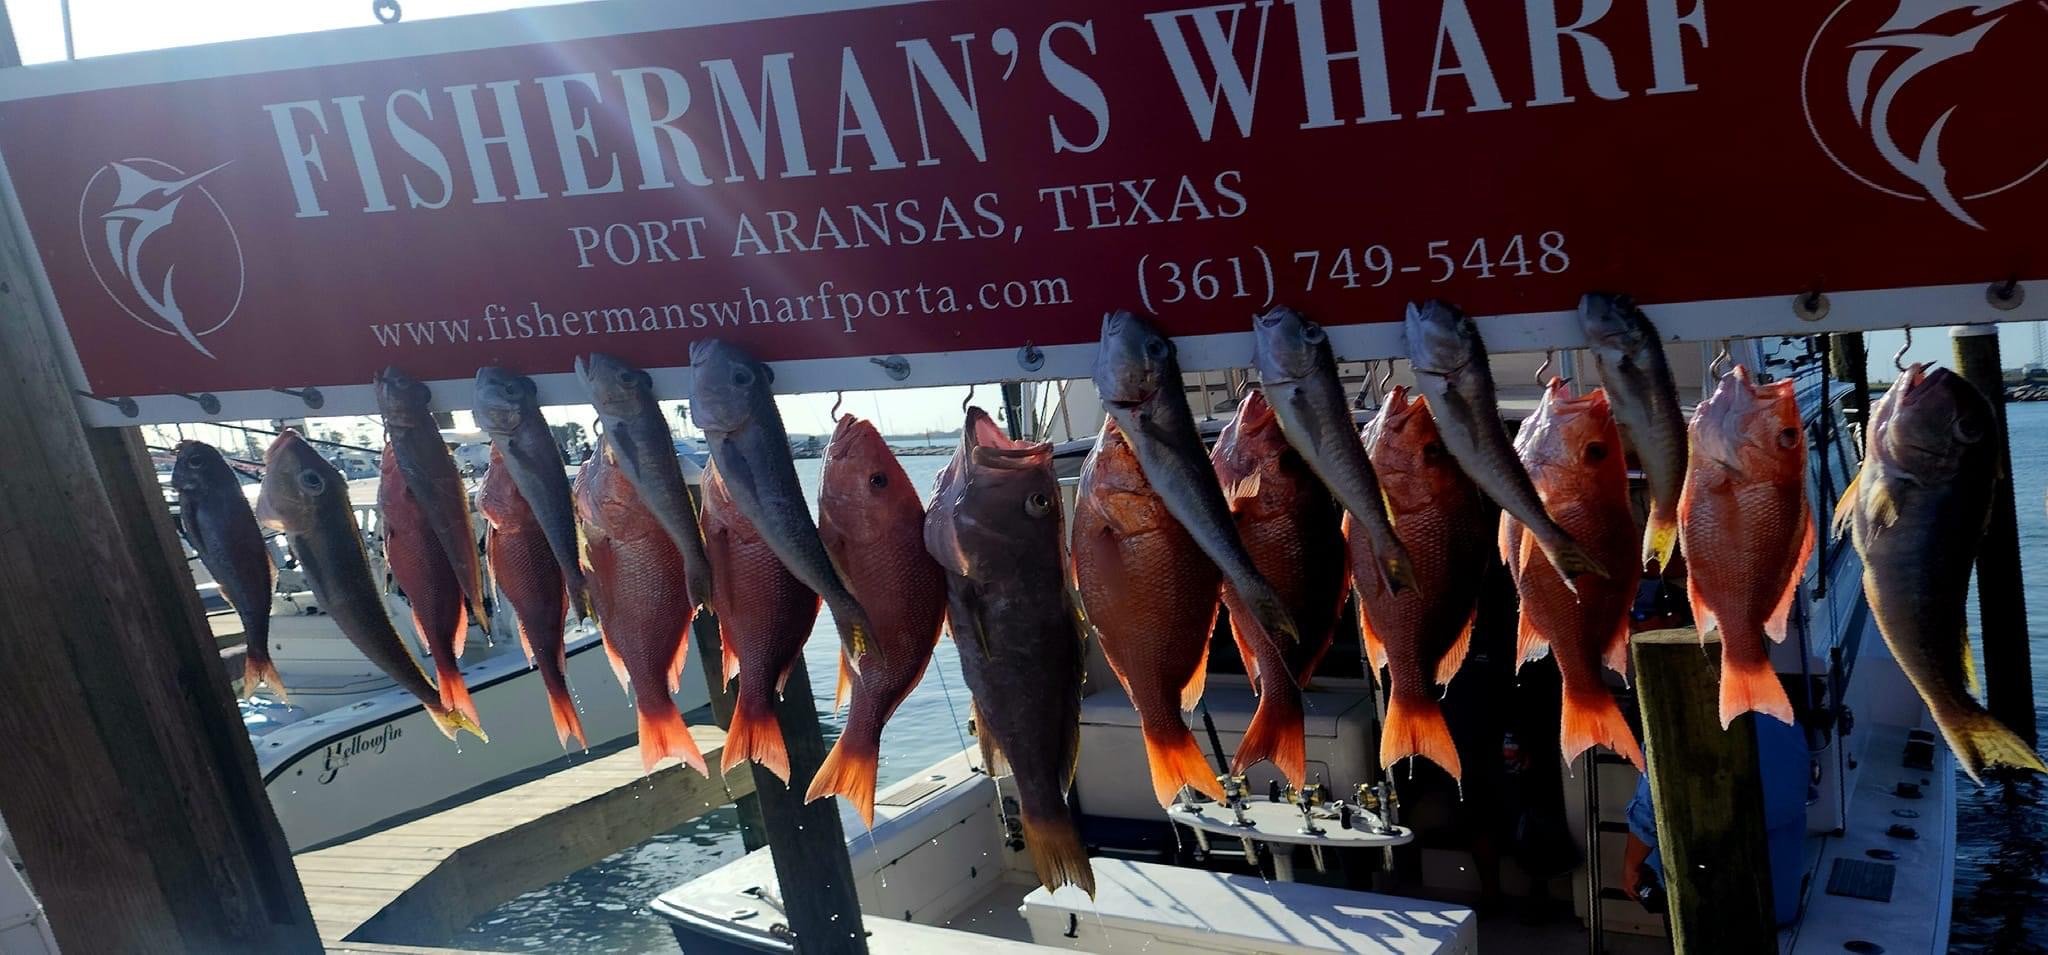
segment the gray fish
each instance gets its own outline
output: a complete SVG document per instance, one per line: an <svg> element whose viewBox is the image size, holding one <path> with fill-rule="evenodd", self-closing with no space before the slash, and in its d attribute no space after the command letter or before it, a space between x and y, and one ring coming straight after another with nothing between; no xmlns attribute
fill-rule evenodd
<svg viewBox="0 0 2048 955"><path fill-rule="evenodd" d="M177 444L171 484L179 491L179 512L184 534L240 619L246 646L242 696L251 697L266 682L281 701L290 699L270 655L268 641L275 570L239 478L216 448L203 442L187 440Z"/></svg>
<svg viewBox="0 0 2048 955"><path fill-rule="evenodd" d="M797 477L786 432L770 388L774 372L737 347L714 339L702 339L692 343L693 395L691 406L693 420L705 433L713 461L739 512L751 523L790 572L825 601L838 627L848 665L858 674L861 657L871 651L880 655L868 616L836 570L821 539Z"/></svg>
<svg viewBox="0 0 2048 955"><path fill-rule="evenodd" d="M1184 526L1204 553L1217 565L1270 637L1284 645L1299 641L1299 631L1279 596L1256 566L1240 538L1186 398L1174 343L1135 313L1123 309L1105 315L1093 381L1106 408L1136 452L1142 470L1174 519Z"/></svg>
<svg viewBox="0 0 2048 955"><path fill-rule="evenodd" d="M561 572L578 617L590 616L586 583L579 559L576 524L565 460L538 406L536 387L532 379L493 365L477 371L473 414L480 427L493 436L493 444L517 490L535 516Z"/></svg>
<svg viewBox="0 0 2048 955"><path fill-rule="evenodd" d="M1379 482L1352 418L1349 403L1339 381L1333 352L1324 329L1286 306L1278 306L1255 319L1254 362L1261 375L1261 386L1289 444L1300 453L1323 484L1330 489L1363 532L1390 590L1396 593L1416 586L1408 552L1394 531Z"/></svg>
<svg viewBox="0 0 2048 955"><path fill-rule="evenodd" d="M1608 572L1545 511L1537 491L1502 426L1486 350L1471 319L1450 303L1435 300L1406 308L1405 329L1410 358L1418 389L1427 397L1444 443L1463 471L1500 506L1535 535L1539 547L1568 584L1588 572L1607 578Z"/></svg>
<svg viewBox="0 0 2048 955"><path fill-rule="evenodd" d="M696 510L693 508L668 424L652 392L652 380L645 372L612 356L594 353L576 360L576 372L589 392L621 472L684 556L686 585L691 606L707 605L713 594L712 575Z"/></svg>
<svg viewBox="0 0 2048 955"><path fill-rule="evenodd" d="M470 515L469 497L460 472L429 408L429 387L394 367L388 367L374 380L374 390L389 442L405 486L415 498L458 583L471 619L479 623L487 634L491 632L491 605L483 583L483 564Z"/></svg>
<svg viewBox="0 0 2048 955"><path fill-rule="evenodd" d="M322 609L362 654L420 702L441 731L452 739L460 728L487 740L482 728L460 711L442 705L439 693L394 630L373 577L347 493L346 478L289 428L275 439L266 453L264 482L254 511L257 522L287 534L288 541Z"/></svg>
<svg viewBox="0 0 2048 955"><path fill-rule="evenodd" d="M1984 767L2001 765L2048 773L2039 755L1971 696L1972 673L1966 616L1971 574L1991 511L1998 467L1994 430L2000 426L1992 406L1971 384L1949 371L1916 364L1903 372L1871 413L1862 470L1844 494L1835 521L1853 525L1854 542L1864 561L1863 587L1885 641L1930 712L1963 769L1979 784Z"/></svg>
<svg viewBox="0 0 2048 955"><path fill-rule="evenodd" d="M1657 330L1629 296L1593 292L1583 296L1579 310L1580 325L1589 342L1592 361L1612 402L1612 409L1624 439L1635 452L1646 477L1652 500L1641 557L1646 565L1655 559L1659 568L1669 568L1678 543L1678 503L1686 480L1688 460L1687 424L1680 406L1673 376Z"/></svg>

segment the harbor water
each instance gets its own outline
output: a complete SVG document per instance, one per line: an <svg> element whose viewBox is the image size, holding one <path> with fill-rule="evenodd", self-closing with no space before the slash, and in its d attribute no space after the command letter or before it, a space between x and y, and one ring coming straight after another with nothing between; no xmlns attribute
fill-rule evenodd
<svg viewBox="0 0 2048 955"><path fill-rule="evenodd" d="M479 919L454 944L487 950L613 953L672 953L678 949L665 924L645 908L655 895L737 858L742 852L735 814L729 807L610 857L553 885L522 895ZM1961 775L1952 952L2048 952L2048 788L2038 778L1977 787ZM2027 574L2027 598L2037 704L2048 703L2048 530L2048 402L2009 406L2021 546ZM953 648L942 640L924 679L891 721L884 735L879 783L886 786L965 747L962 730L968 698ZM805 654L815 696L823 706L832 698L837 669L837 641L829 619L822 614ZM945 457L903 457L913 483L927 496ZM808 495L815 501L820 461L796 462ZM831 713L824 717L827 736L835 736L843 718ZM611 691L613 687L582 687L581 692Z"/></svg>

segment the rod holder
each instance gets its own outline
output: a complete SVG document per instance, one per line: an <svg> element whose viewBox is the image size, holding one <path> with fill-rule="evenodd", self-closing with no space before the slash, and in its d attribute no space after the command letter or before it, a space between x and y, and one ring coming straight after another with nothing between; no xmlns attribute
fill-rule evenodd
<svg viewBox="0 0 2048 955"><path fill-rule="evenodd" d="M1993 308L2002 311L2014 311L2024 304L2027 290L2015 279L2009 279L2003 282L1993 283L1986 288L1986 300Z"/></svg>
<svg viewBox="0 0 2048 955"><path fill-rule="evenodd" d="M317 387L307 387L302 389L276 388L270 389L275 392L292 396L301 399L309 409L318 409L324 407L324 397Z"/></svg>
<svg viewBox="0 0 2048 955"><path fill-rule="evenodd" d="M1795 298L1793 304L1793 313L1803 321L1817 322L1827 317L1831 309L1831 301L1825 293L1816 290Z"/></svg>
<svg viewBox="0 0 2048 955"><path fill-rule="evenodd" d="M888 355L890 356L869 359L872 363L881 366L890 379L897 381L906 381L910 374L910 362L901 355Z"/></svg>
<svg viewBox="0 0 2048 955"><path fill-rule="evenodd" d="M1017 362L1024 371L1031 372L1038 372L1044 366L1044 352L1033 343L1028 342L1017 351Z"/></svg>
<svg viewBox="0 0 2048 955"><path fill-rule="evenodd" d="M194 402L199 405L202 411L209 415L218 415L222 409L218 397L212 393L191 394L187 393L173 393L178 396Z"/></svg>
<svg viewBox="0 0 2048 955"><path fill-rule="evenodd" d="M139 416L139 407L133 399L128 397L114 398L101 397L82 390L74 390L77 396L110 405L116 408L126 417L133 418Z"/></svg>

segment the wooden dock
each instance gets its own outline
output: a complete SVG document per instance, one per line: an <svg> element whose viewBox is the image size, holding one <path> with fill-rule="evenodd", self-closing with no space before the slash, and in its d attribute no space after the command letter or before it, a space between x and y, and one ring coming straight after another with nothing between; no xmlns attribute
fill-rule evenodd
<svg viewBox="0 0 2048 955"><path fill-rule="evenodd" d="M345 942L424 947L444 943L481 915L520 894L550 884L609 855L703 815L753 791L752 773L739 770L724 780L708 779L671 760L644 777L637 747L630 748L356 840L293 857L321 938L334 950L351 950ZM725 734L714 726L692 726L692 733L713 768L719 764Z"/></svg>

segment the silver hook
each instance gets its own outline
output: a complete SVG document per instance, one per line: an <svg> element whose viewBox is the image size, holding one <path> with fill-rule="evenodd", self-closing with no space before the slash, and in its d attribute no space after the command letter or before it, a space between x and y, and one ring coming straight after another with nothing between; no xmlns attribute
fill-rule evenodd
<svg viewBox="0 0 2048 955"><path fill-rule="evenodd" d="M976 385L970 383L968 391L962 402L960 407L963 414L968 411L975 393Z"/></svg>
<svg viewBox="0 0 2048 955"><path fill-rule="evenodd" d="M829 413L829 417L836 422L840 416L840 410L843 403L844 394L843 390L835 392L835 402Z"/></svg>
<svg viewBox="0 0 2048 955"><path fill-rule="evenodd" d="M1912 343L1912 327L1909 325L1904 327L1904 342L1893 358L1893 363L1897 371L1902 372L1906 370L1903 360Z"/></svg>
<svg viewBox="0 0 2048 955"><path fill-rule="evenodd" d="M1382 362L1383 373L1375 386L1375 393L1386 394L1395 372L1395 359L1389 358Z"/></svg>
<svg viewBox="0 0 2048 955"><path fill-rule="evenodd" d="M1724 366L1732 363L1732 357L1727 340L1723 339L1719 343L1718 350L1708 367L1708 373L1709 377L1717 380L1726 374Z"/></svg>
<svg viewBox="0 0 2048 955"><path fill-rule="evenodd" d="M1534 375L1535 383L1541 386L1546 386L1545 374L1554 362L1555 350L1545 350L1543 361L1536 370Z"/></svg>

